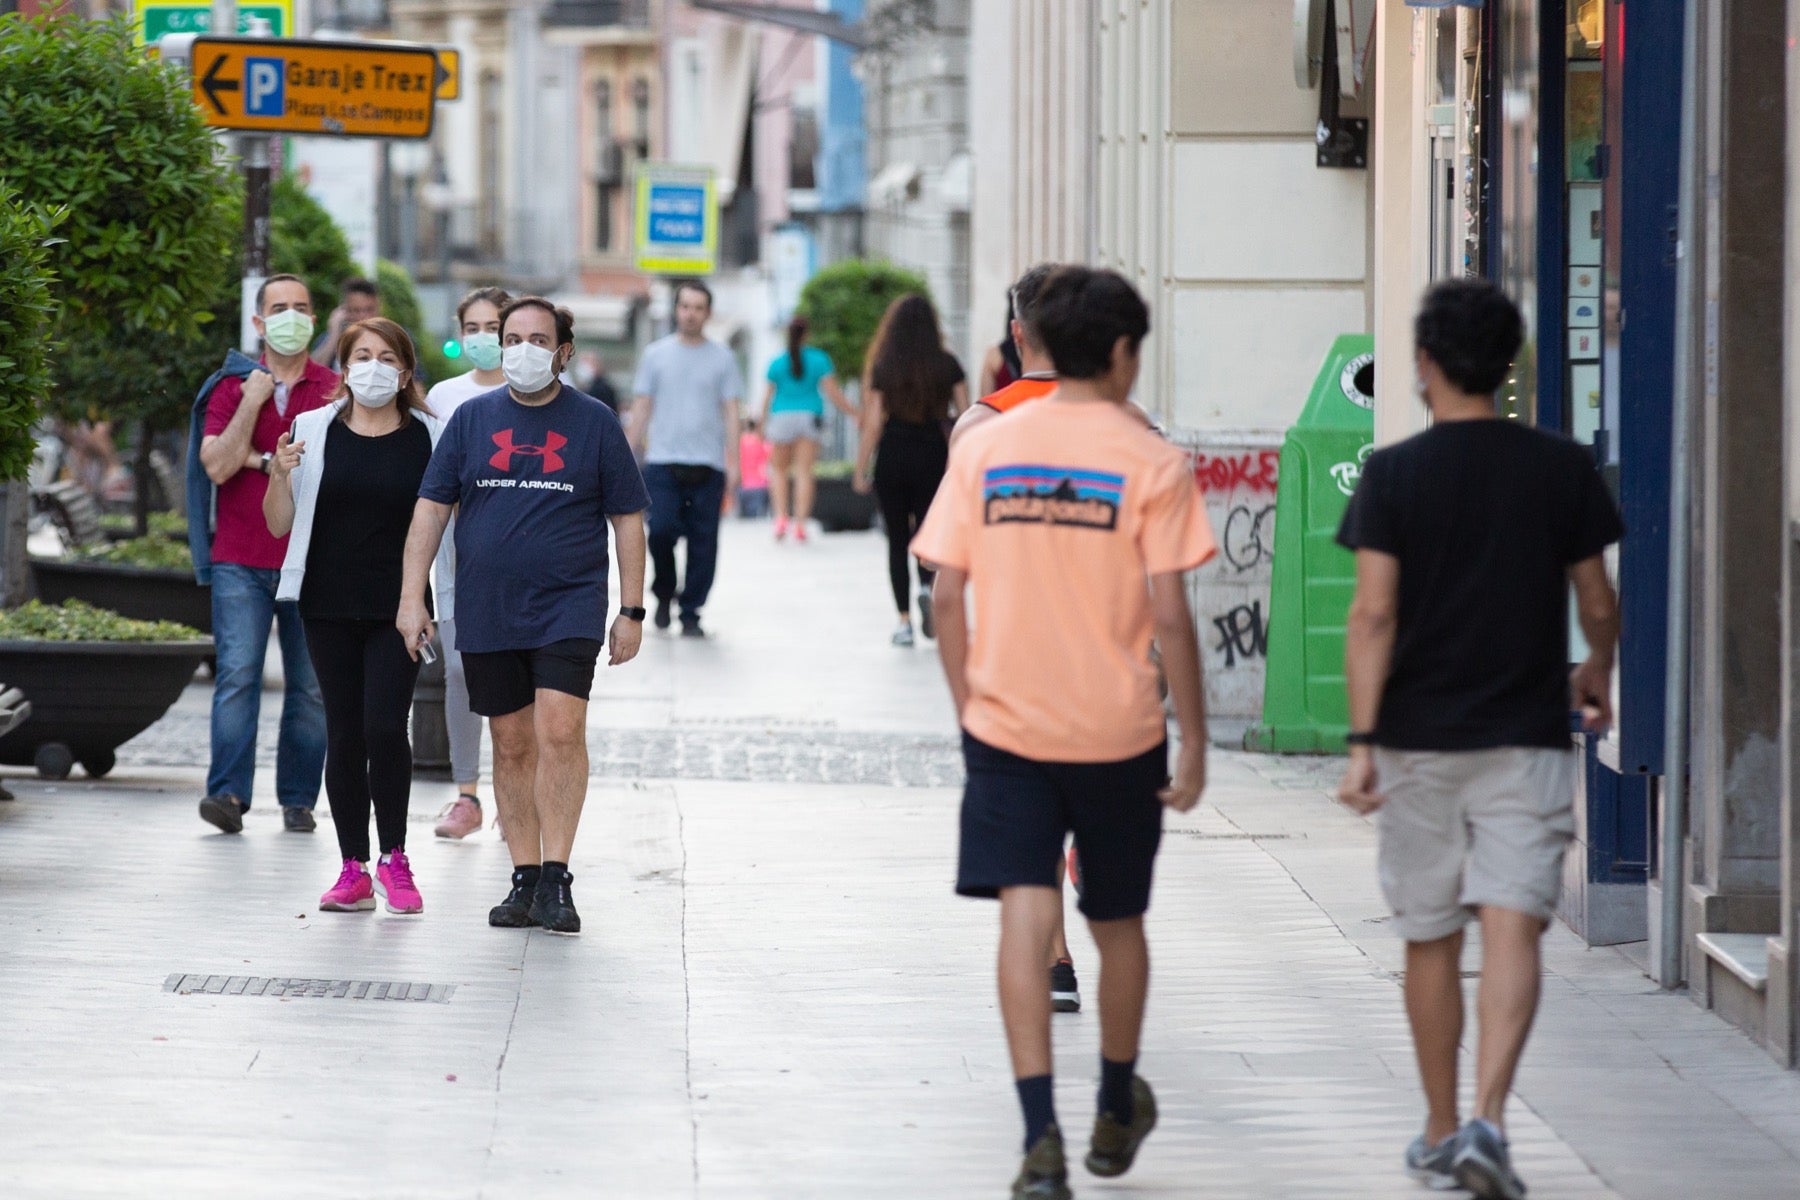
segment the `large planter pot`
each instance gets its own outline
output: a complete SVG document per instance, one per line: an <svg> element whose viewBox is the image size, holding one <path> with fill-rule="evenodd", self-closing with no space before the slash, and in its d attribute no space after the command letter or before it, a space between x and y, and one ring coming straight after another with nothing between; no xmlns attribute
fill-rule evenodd
<svg viewBox="0 0 1800 1200"><path fill-rule="evenodd" d="M178 622L206 633L212 633L211 588L197 583L191 570L139 567L113 564L33 558L31 565L39 599L51 605L77 599L133 619Z"/></svg>
<svg viewBox="0 0 1800 1200"><path fill-rule="evenodd" d="M91 777L102 777L114 767L116 749L160 719L181 694L212 647L211 638L184 642L69 642L0 640L0 681L23 691L33 710L30 718L0 739L0 764L35 766L45 778L65 778L77 761Z"/></svg>
<svg viewBox="0 0 1800 1200"><path fill-rule="evenodd" d="M813 514L825 532L862 531L872 528L877 509L875 497L856 492L851 482L843 479L822 479L817 482Z"/></svg>

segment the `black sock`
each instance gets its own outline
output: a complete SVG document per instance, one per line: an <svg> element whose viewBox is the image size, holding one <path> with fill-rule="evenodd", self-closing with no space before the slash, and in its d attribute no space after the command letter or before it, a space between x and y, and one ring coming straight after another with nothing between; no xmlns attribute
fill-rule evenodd
<svg viewBox="0 0 1800 1200"><path fill-rule="evenodd" d="M1025 1149L1028 1154L1031 1149L1047 1130L1055 1124L1053 1089L1053 1075L1046 1074L1016 1080L1016 1087L1024 1115L1025 1125Z"/></svg>
<svg viewBox="0 0 1800 1200"><path fill-rule="evenodd" d="M1112 1115L1120 1124L1129 1125L1135 1117L1135 1106L1132 1089L1136 1060L1116 1062L1106 1059L1103 1054L1101 1061L1102 1074L1097 1103L1099 1113Z"/></svg>
<svg viewBox="0 0 1800 1200"><path fill-rule="evenodd" d="M559 883L563 882L567 873L567 863L546 860L542 865L542 873L538 887L541 889L547 886L552 887Z"/></svg>
<svg viewBox="0 0 1800 1200"><path fill-rule="evenodd" d="M515 867L512 877L513 887L535 891L539 884L541 873L541 867L535 864Z"/></svg>

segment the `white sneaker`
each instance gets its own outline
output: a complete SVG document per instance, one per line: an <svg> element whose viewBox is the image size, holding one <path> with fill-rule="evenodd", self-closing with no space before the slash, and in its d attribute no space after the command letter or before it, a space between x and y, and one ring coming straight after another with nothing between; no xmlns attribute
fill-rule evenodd
<svg viewBox="0 0 1800 1200"><path fill-rule="evenodd" d="M909 648L915 645L913 628L910 623L903 622L896 629L891 638L891 643L897 647Z"/></svg>

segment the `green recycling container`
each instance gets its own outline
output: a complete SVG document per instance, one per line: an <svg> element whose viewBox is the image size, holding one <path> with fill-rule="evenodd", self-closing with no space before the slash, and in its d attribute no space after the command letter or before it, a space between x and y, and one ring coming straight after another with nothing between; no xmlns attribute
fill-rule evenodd
<svg viewBox="0 0 1800 1200"><path fill-rule="evenodd" d="M1336 534L1373 442L1374 339L1367 335L1341 335L1333 342L1296 424L1287 432L1280 456L1263 719L1245 735L1247 749L1276 753L1342 753L1349 724L1344 668L1346 618L1354 589L1354 556L1336 544Z"/></svg>

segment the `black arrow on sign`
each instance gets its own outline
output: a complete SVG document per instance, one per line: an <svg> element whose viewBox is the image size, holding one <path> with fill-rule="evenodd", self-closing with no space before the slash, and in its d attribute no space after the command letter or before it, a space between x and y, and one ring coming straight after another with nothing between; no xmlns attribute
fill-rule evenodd
<svg viewBox="0 0 1800 1200"><path fill-rule="evenodd" d="M222 92L240 92L240 82L233 80L222 80L218 78L218 72L227 60L227 55L220 54L204 74L201 84L201 89L215 108L220 116L228 115L226 107L221 101L217 93Z"/></svg>

